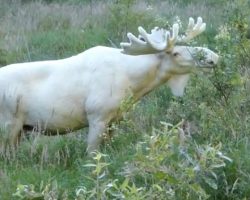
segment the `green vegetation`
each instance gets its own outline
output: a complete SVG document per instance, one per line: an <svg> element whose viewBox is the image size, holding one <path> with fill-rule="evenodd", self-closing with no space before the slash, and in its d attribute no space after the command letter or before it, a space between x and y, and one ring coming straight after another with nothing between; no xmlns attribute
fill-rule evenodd
<svg viewBox="0 0 250 200"><path fill-rule="evenodd" d="M210 72L198 72L192 76L183 98L172 97L167 86L163 86L147 96L132 109L119 124L114 124L114 137L103 144L101 154L97 152L93 158L86 157L85 130L67 135L50 137L31 135L29 139L24 138L17 151L0 149L0 199L6 200L13 199L78 199L125 199L138 200L142 199L183 200L189 199L240 200L250 199L250 78L250 41L249 37L250 13L250 0L198 0L159 1L123 0L100 1L96 0L45 0L18 0L14 1L0 0L0 66L16 62L55 59L71 56L95 45L119 46L119 42L126 40L126 31L135 32L139 24L148 29L157 26L167 27L178 17L185 24L189 16L202 16L207 24L207 31L194 41L195 45L205 45L221 54L220 64Z"/></svg>

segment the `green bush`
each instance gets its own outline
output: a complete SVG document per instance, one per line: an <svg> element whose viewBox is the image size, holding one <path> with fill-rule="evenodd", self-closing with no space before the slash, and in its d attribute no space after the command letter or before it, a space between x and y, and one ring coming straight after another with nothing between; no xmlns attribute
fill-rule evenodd
<svg viewBox="0 0 250 200"><path fill-rule="evenodd" d="M85 177L80 186L76 190L76 199L95 199L100 200L104 198L109 199L178 199L207 199L209 195L206 190L206 186L211 190L217 190L219 180L218 176L225 167L233 161L220 151L221 144L216 146L206 145L198 145L190 136L186 135L184 131L181 127L182 123L175 126L166 123L162 123L163 128L154 130L151 136L146 134L142 142L137 142L134 158L121 169L119 179L111 179L109 173L110 158L105 155L100 153L96 153L92 160L83 165L82 168L86 168L90 175ZM53 181L46 186L40 187L40 192L32 185L18 185L17 190L14 196L33 199L38 196L44 197L54 191L57 197L60 195L68 196L67 193L60 192L58 186L50 188L56 183ZM86 185L86 179L90 181L89 185Z"/></svg>

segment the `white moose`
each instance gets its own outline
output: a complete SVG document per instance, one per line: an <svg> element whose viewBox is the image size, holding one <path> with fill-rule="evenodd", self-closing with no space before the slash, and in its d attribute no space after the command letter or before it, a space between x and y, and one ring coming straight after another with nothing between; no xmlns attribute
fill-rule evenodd
<svg viewBox="0 0 250 200"><path fill-rule="evenodd" d="M132 34L128 32L129 43L121 43L121 49L97 46L69 58L59 60L34 62L17 64L13 64L0 68L0 128L6 130L1 134L6 134L7 143L12 146L16 146L19 140L20 134L25 131L27 127L49 134L61 134L80 129L89 126L89 131L87 140L88 146L87 151L90 153L98 148L101 141L101 137L112 120L117 119L121 113L121 105L124 100L132 95L135 102L161 84L167 83L171 89L172 93L179 96L183 95L184 89L187 83L189 75L194 68L213 67L218 61L218 55L206 48L199 47L175 46L176 43L184 43L195 37L205 30L206 24L202 22L202 18L199 17L196 24L193 18L190 18L186 34L182 36L178 36L179 27L178 24L174 24L171 31L157 28L148 33L140 26L138 29L140 35L136 37Z"/></svg>

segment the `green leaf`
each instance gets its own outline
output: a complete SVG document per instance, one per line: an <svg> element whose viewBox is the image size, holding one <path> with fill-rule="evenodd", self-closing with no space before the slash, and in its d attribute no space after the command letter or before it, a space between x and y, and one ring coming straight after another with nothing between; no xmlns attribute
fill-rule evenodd
<svg viewBox="0 0 250 200"><path fill-rule="evenodd" d="M125 190L127 188L129 181L129 179L127 177L123 182L120 187L122 189L120 190Z"/></svg>
<svg viewBox="0 0 250 200"><path fill-rule="evenodd" d="M203 178L206 183L212 188L215 190L219 189L218 188L218 184L217 186L216 180L208 177L205 177Z"/></svg>
<svg viewBox="0 0 250 200"><path fill-rule="evenodd" d="M152 187L157 189L158 191L162 192L163 190L164 189L157 184L153 184L153 186Z"/></svg>
<svg viewBox="0 0 250 200"><path fill-rule="evenodd" d="M166 175L166 178L169 183L173 185L175 185L179 183L177 179L174 177L170 175Z"/></svg>
<svg viewBox="0 0 250 200"><path fill-rule="evenodd" d="M166 173L165 173L161 171L157 171L154 175L154 177L158 180L162 180L166 179Z"/></svg>
<svg viewBox="0 0 250 200"><path fill-rule="evenodd" d="M96 164L90 163L88 164L83 165L83 167L96 167Z"/></svg>

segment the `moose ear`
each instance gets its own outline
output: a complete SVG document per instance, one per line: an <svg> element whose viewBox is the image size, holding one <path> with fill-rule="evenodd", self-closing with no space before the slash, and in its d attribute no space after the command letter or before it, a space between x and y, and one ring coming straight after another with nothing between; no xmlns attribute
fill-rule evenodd
<svg viewBox="0 0 250 200"><path fill-rule="evenodd" d="M184 74L186 75L175 75L168 80L168 85L170 88L173 94L173 95L178 96L183 96L185 87L186 87L187 83L189 79L189 74Z"/></svg>

